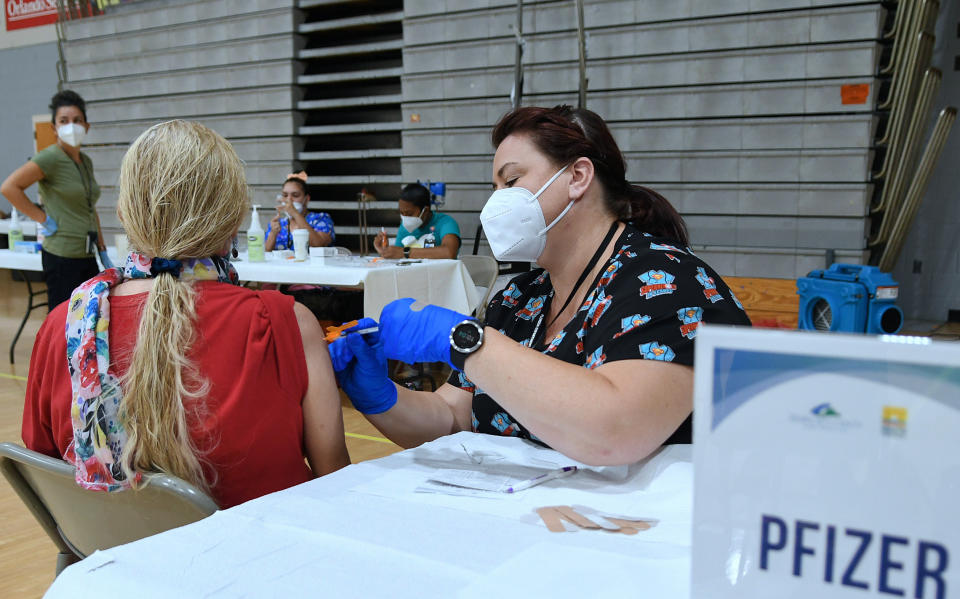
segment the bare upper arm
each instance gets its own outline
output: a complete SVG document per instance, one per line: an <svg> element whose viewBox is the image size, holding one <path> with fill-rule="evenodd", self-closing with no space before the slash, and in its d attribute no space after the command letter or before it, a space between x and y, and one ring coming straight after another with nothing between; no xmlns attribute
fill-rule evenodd
<svg viewBox="0 0 960 599"><path fill-rule="evenodd" d="M9 186L13 186L21 190L25 190L35 183L44 178L44 174L39 165L32 161L28 161L18 168L6 178L2 185L5 190Z"/></svg>
<svg viewBox="0 0 960 599"><path fill-rule="evenodd" d="M461 239L456 235L451 233L446 235L442 238L440 247L448 250L450 259L456 258L461 244Z"/></svg>
<svg viewBox="0 0 960 599"><path fill-rule="evenodd" d="M302 402L304 425L304 437L308 459L315 474L321 476L350 464L345 442L341 404L329 355L321 326L311 311L300 303L294 303L294 311L300 330L308 376L308 388Z"/></svg>
<svg viewBox="0 0 960 599"><path fill-rule="evenodd" d="M595 369L595 373L602 376L613 386L617 413L623 416L615 419L625 437L635 439L638 447L621 449L636 456L644 457L660 446L683 422L693 410L693 368L683 365L651 360L635 359L609 362ZM628 461L639 459L631 457Z"/></svg>

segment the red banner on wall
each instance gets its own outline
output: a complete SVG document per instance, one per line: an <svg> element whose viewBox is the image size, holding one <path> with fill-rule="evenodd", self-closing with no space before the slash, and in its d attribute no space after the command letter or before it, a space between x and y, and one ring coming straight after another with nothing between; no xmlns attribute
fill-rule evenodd
<svg viewBox="0 0 960 599"><path fill-rule="evenodd" d="M6 20L6 27L7 31L45 25L55 23L58 19L57 0L0 0L4 3ZM114 5L119 4L121 0L64 0L65 19L69 20L94 16L103 13L102 6L107 4Z"/></svg>
<svg viewBox="0 0 960 599"><path fill-rule="evenodd" d="M5 8L6 22L6 27L8 31L55 23L58 17L56 0L3 0Z"/></svg>

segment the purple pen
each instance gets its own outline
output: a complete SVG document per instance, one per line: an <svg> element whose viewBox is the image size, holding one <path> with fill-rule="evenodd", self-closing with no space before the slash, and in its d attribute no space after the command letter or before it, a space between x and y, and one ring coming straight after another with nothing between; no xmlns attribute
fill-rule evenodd
<svg viewBox="0 0 960 599"><path fill-rule="evenodd" d="M568 466L559 469L553 470L524 481L522 481L508 488L503 492L510 493L515 493L546 482L571 475L577 471L577 466Z"/></svg>

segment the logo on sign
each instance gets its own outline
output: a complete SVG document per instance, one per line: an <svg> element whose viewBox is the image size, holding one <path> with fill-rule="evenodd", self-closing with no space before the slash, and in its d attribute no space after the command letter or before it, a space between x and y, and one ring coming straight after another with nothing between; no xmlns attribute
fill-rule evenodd
<svg viewBox="0 0 960 599"><path fill-rule="evenodd" d="M894 406L883 406L882 431L885 436L902 437L906 437L906 431L908 412L907 408Z"/></svg>
<svg viewBox="0 0 960 599"><path fill-rule="evenodd" d="M833 431L840 432L861 427L861 422L854 420L842 417L841 413L828 402L823 402L812 407L809 412L800 414L796 413L790 414L789 419L793 422L800 424L807 428L812 430Z"/></svg>
<svg viewBox="0 0 960 599"><path fill-rule="evenodd" d="M841 415L828 403L823 403L811 409L811 413L819 417L838 417Z"/></svg>

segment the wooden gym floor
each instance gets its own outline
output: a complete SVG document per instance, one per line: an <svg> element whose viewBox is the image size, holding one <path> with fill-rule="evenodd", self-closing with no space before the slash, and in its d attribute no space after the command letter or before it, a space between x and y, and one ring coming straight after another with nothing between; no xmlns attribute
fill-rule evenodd
<svg viewBox="0 0 960 599"><path fill-rule="evenodd" d="M41 597L54 579L56 549L4 479L0 484L0 597ZM22 444L20 430L28 364L33 340L46 312L45 308L38 309L31 315L17 345L14 365L7 365L7 354L9 346L26 306L26 284L12 281L8 272L0 271L0 363L4 364L0 369L0 440ZM797 301L794 282L774 279L749 279L729 278L728 282L746 307L756 326L796 328ZM353 462L378 458L401 450L397 446L386 440L345 400L344 414L348 448ZM912 323L908 322L904 332L927 335L936 339L957 341L960 337L960 323Z"/></svg>

